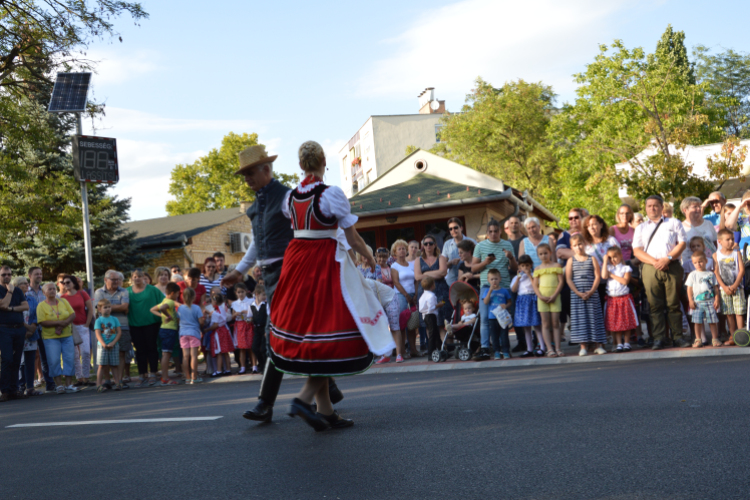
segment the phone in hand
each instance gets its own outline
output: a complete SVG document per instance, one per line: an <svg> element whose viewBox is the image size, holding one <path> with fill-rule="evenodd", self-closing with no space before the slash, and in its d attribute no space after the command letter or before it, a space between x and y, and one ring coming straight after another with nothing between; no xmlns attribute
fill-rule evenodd
<svg viewBox="0 0 750 500"><path fill-rule="evenodd" d="M494 253L490 253L489 255L488 253L488 257L490 257L494 259L495 259L495 255Z"/></svg>

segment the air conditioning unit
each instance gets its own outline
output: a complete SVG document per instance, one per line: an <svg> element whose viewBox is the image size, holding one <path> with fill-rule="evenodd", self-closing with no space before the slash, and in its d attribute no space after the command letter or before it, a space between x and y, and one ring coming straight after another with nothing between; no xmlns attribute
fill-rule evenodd
<svg viewBox="0 0 750 500"><path fill-rule="evenodd" d="M251 244L252 240L252 235L249 233L230 233L230 245L231 253L245 253L249 248Z"/></svg>

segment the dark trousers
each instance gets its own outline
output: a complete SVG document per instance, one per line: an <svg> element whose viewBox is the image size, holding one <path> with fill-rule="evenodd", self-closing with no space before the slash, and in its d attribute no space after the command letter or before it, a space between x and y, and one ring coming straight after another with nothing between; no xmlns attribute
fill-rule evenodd
<svg viewBox="0 0 750 500"><path fill-rule="evenodd" d="M37 343L38 345L40 359L40 363L42 368L43 376L46 386L46 390L50 391L55 390L56 386L53 378L49 374L49 366L47 361L46 350L43 340L41 338L41 330L39 330L40 334L40 337Z"/></svg>
<svg viewBox="0 0 750 500"><path fill-rule="evenodd" d="M495 352L501 352L505 354L509 354L509 336L507 328L502 328L496 318L489 318L489 326L492 345Z"/></svg>
<svg viewBox="0 0 750 500"><path fill-rule="evenodd" d="M33 389L36 369L35 365L36 361L36 350L32 351L23 351L24 367L20 374L19 386L19 390L26 389Z"/></svg>
<svg viewBox="0 0 750 500"><path fill-rule="evenodd" d="M255 329L251 349L255 355L258 362L258 366L262 369L265 367L267 358L267 345L266 341L265 332L259 328Z"/></svg>
<svg viewBox="0 0 750 500"><path fill-rule="evenodd" d="M666 326L665 317L662 312L666 309L672 335L675 340L682 338L682 313L680 307L680 294L684 271L682 265L677 261L672 261L666 271L660 271L651 265L643 265L642 278L650 307L653 326L653 337L655 341L664 341L666 334Z"/></svg>
<svg viewBox="0 0 750 500"><path fill-rule="evenodd" d="M261 384L259 398L269 405L274 404L280 388L283 377L283 373L276 369L268 356L265 363L265 367ZM262 275L266 291L268 311L271 311L272 298L281 273L281 266L273 267L273 266L268 269L262 269ZM269 336L271 319L269 314L267 320L265 330L262 341L266 344L266 349L270 350L270 340ZM261 332L255 332L255 337L260 336Z"/></svg>
<svg viewBox="0 0 750 500"><path fill-rule="evenodd" d="M150 366L150 373L156 373L158 370L158 365L159 359L157 347L157 342L160 326L159 322L154 324L140 327L130 326L131 340L135 349L135 356L139 374L144 374L149 373Z"/></svg>
<svg viewBox="0 0 750 500"><path fill-rule="evenodd" d="M437 322L437 314L427 314L423 317L426 327L426 331L428 338L428 352L430 353L436 350L440 350L441 346L440 336L438 327Z"/></svg>
<svg viewBox="0 0 750 500"><path fill-rule="evenodd" d="M23 348L25 336L25 328L16 328L0 327L0 393L5 394L12 394L17 392L19 383L19 370L23 352Z"/></svg>

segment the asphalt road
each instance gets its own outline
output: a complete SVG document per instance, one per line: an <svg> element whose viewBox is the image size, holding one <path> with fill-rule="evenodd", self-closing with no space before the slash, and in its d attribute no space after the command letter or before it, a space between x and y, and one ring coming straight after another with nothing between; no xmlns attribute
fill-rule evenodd
<svg viewBox="0 0 750 500"><path fill-rule="evenodd" d="M464 499L497 498L532 499L745 499L750 497L747 457L750 433L748 418L748 377L750 361L733 357L648 361L507 369L372 375L339 379L346 398L338 405L342 415L356 420L355 428L315 433L300 420L283 414L303 381L285 380L273 425L257 425L239 416L256 401L258 382L169 387L100 394L54 395L0 405L0 498L5 499L249 499ZM92 420L196 417L223 416L212 421L6 428L14 424Z"/></svg>

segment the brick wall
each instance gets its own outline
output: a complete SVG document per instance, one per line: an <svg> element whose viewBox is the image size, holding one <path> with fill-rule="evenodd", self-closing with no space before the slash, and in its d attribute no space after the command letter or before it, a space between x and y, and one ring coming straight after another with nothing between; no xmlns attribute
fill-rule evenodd
<svg viewBox="0 0 750 500"><path fill-rule="evenodd" d="M230 246L230 233L251 233L251 223L249 218L243 214L240 214L238 208L238 217L233 220L194 236L187 247L188 252L194 260L196 267L201 267L203 262L207 257L211 257L215 252L219 251L225 254L227 265L238 264L245 253L238 253L232 254Z"/></svg>

